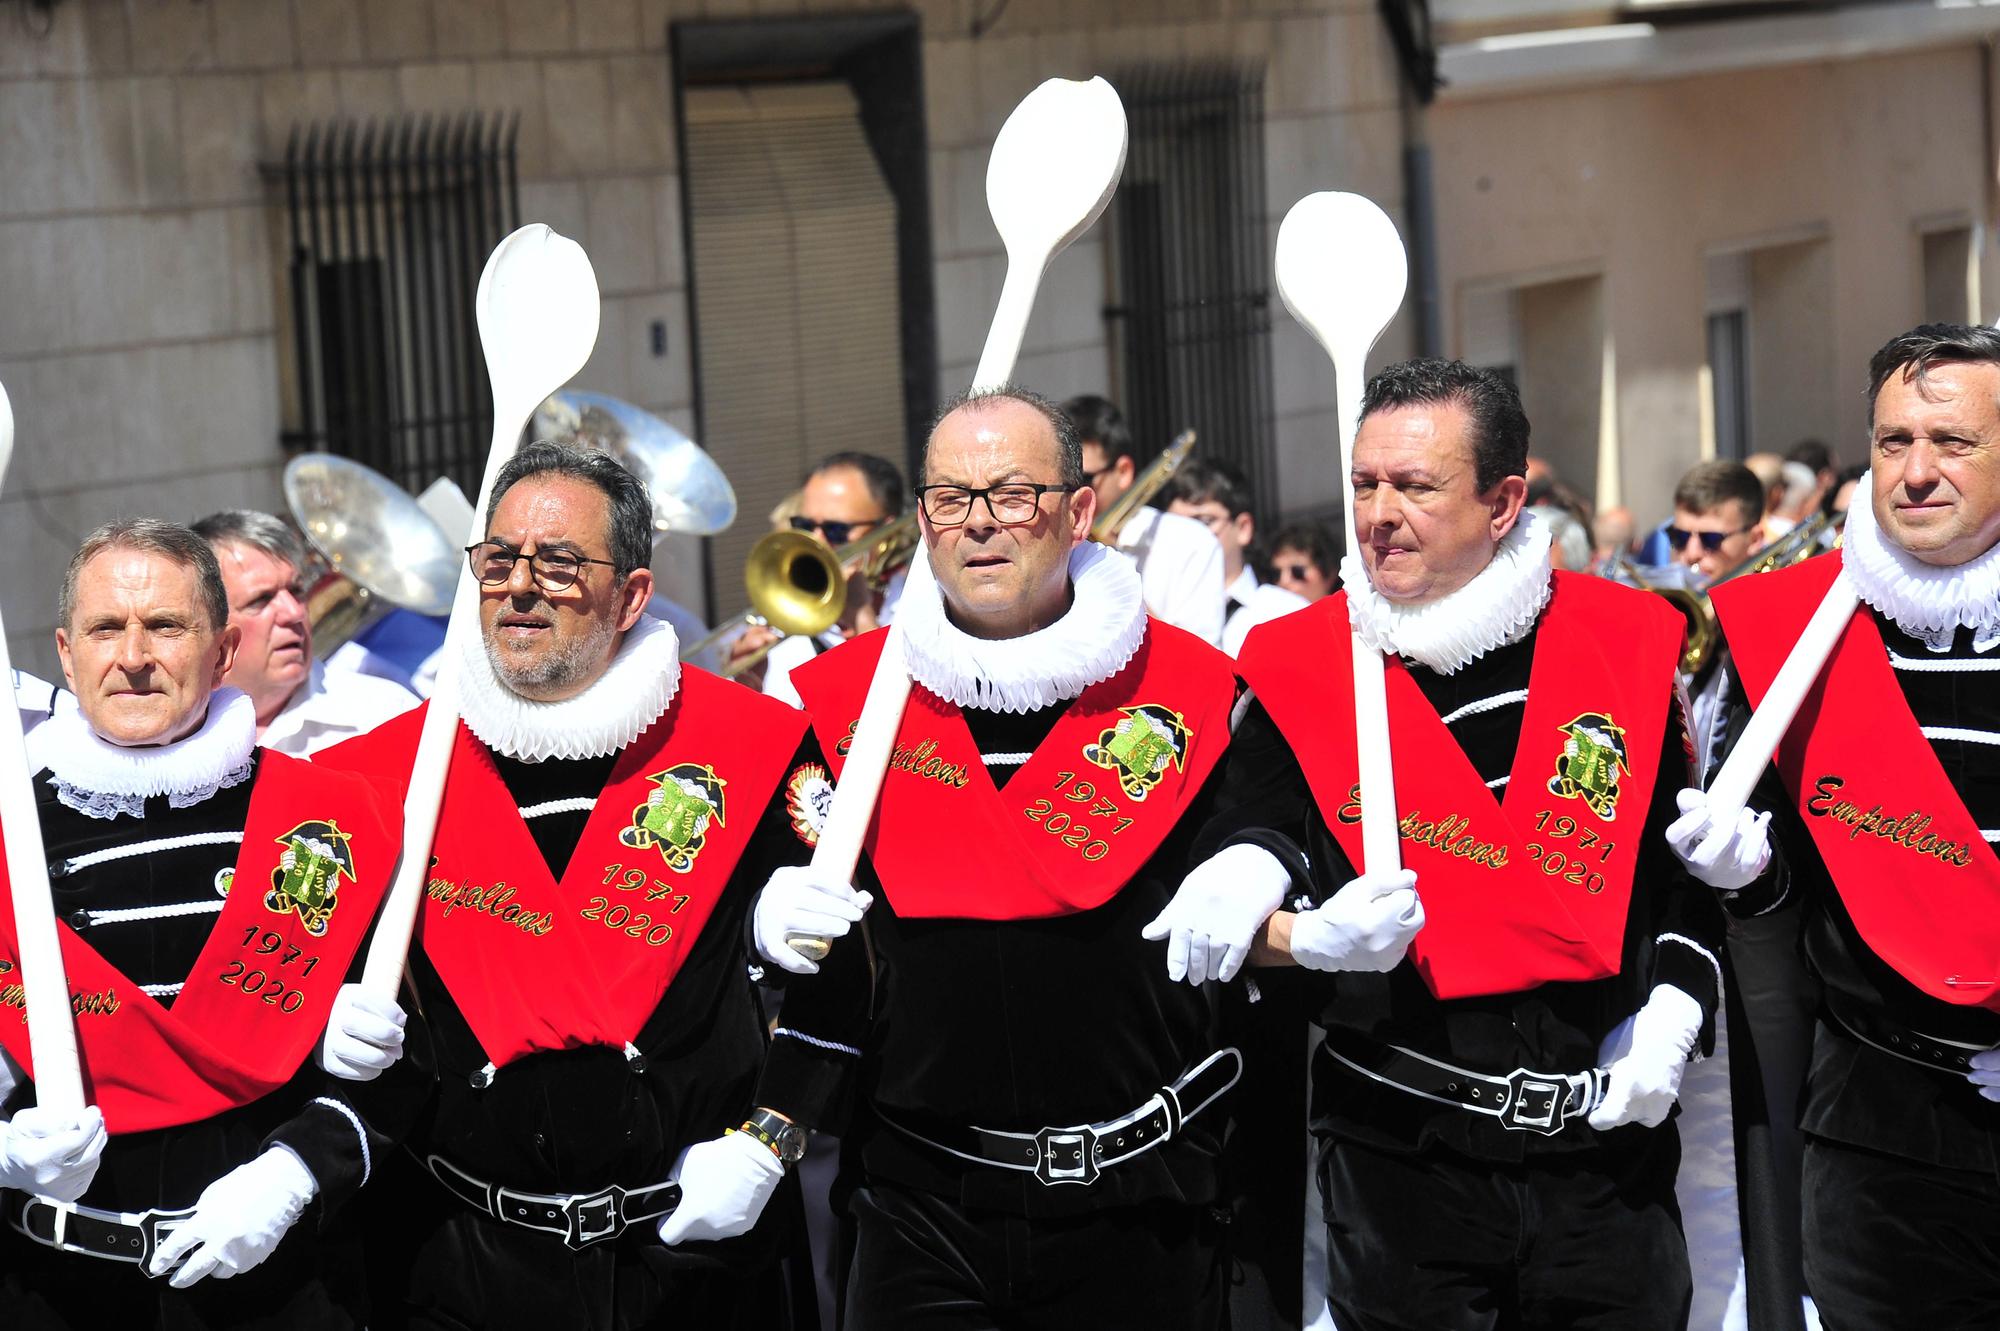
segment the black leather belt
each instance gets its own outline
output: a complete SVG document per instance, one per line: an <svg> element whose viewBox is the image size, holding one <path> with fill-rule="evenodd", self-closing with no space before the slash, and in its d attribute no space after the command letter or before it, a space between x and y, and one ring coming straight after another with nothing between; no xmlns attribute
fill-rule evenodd
<svg viewBox="0 0 2000 1331"><path fill-rule="evenodd" d="M1970 1072L1970 1057L1993 1047L1989 1044L1969 1044L1915 1031L1878 1013L1845 1004L1837 1005L1830 999L1826 1005L1826 1013L1833 1025L1861 1043L1893 1056L1939 1071L1961 1075Z"/></svg>
<svg viewBox="0 0 2000 1331"><path fill-rule="evenodd" d="M193 1210L151 1210L135 1213L113 1212L35 1197L9 1196L5 1210L8 1223L18 1232L37 1243L66 1252L141 1265L147 1262L167 1236L193 1214Z"/></svg>
<svg viewBox="0 0 2000 1331"><path fill-rule="evenodd" d="M1450 1065L1398 1046L1374 1042L1337 1027L1328 1031L1325 1045L1333 1058L1358 1073L1411 1094L1495 1118L1507 1129L1553 1135L1593 1110L1604 1099L1606 1072L1596 1068L1573 1074L1536 1072L1521 1068L1503 1076L1484 1074Z"/></svg>
<svg viewBox="0 0 2000 1331"><path fill-rule="evenodd" d="M1101 1171L1135 1157L1177 1136L1183 1125L1233 1086L1242 1073L1241 1055L1235 1048L1224 1048L1202 1061L1171 1086L1162 1089L1130 1113L1102 1123L1043 1128L1030 1132L928 1124L921 1132L877 1111L892 1128L930 1147L972 1162L1033 1174L1043 1185L1094 1183Z"/></svg>
<svg viewBox="0 0 2000 1331"><path fill-rule="evenodd" d="M561 1236L567 1246L576 1251L595 1243L616 1238L631 1225L672 1212L682 1199L679 1183L669 1182L631 1190L613 1186L588 1194L542 1194L517 1190L480 1180L436 1154L418 1158L446 1189L469 1206L505 1223Z"/></svg>

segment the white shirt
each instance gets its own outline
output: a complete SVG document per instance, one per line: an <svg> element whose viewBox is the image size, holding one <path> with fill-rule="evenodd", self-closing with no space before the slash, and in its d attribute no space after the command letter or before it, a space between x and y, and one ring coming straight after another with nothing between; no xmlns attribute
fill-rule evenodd
<svg viewBox="0 0 2000 1331"><path fill-rule="evenodd" d="M1117 548L1132 558L1140 571L1145 602L1150 613L1215 645L1222 644L1226 603L1223 554L1219 542L1205 524L1193 518L1143 506L1128 519L1118 536Z"/></svg>
<svg viewBox="0 0 2000 1331"><path fill-rule="evenodd" d="M1230 588L1231 608L1222 639L1223 650L1233 658L1239 655L1248 633L1260 624L1284 617L1311 604L1306 598L1275 584L1260 584L1247 566Z"/></svg>
<svg viewBox="0 0 2000 1331"><path fill-rule="evenodd" d="M12 671L13 689L24 737L61 709L74 708L75 697L63 689L15 667Z"/></svg>
<svg viewBox="0 0 2000 1331"><path fill-rule="evenodd" d="M418 696L386 678L351 672L328 672L322 662L314 661L308 680L259 736L258 745L301 758L369 730L419 704Z"/></svg>

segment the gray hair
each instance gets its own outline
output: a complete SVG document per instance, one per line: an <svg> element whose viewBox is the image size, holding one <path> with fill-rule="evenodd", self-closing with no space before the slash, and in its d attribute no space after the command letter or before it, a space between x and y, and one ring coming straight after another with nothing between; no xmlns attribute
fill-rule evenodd
<svg viewBox="0 0 2000 1331"><path fill-rule="evenodd" d="M931 442L945 418L962 409L984 410L1004 402L1013 402L1031 408L1047 422L1055 438L1058 462L1058 483L1080 489L1086 482L1082 459L1082 442L1076 426L1069 416L1051 400L1029 389L1011 383L992 388L968 390L949 399L940 406L926 440L923 463L926 476Z"/></svg>
<svg viewBox="0 0 2000 1331"><path fill-rule="evenodd" d="M228 622L229 606L218 562L209 542L185 525L143 517L104 524L87 535L65 571L57 603L59 622L69 628L76 605L77 585L83 568L98 555L113 550L130 550L159 555L180 566L195 571L202 608L207 612L211 628L220 631Z"/></svg>
<svg viewBox="0 0 2000 1331"><path fill-rule="evenodd" d="M567 476L593 486L605 495L610 511L609 554L618 578L650 565L653 535L653 505L645 484L608 453L600 449L564 442L537 440L521 446L497 475L484 519L489 529L502 497L518 482L545 475Z"/></svg>
<svg viewBox="0 0 2000 1331"><path fill-rule="evenodd" d="M191 524L191 530L217 548L233 545L247 546L288 565L296 572L304 572L307 550L302 538L290 524L271 514L257 510L239 509L214 512Z"/></svg>

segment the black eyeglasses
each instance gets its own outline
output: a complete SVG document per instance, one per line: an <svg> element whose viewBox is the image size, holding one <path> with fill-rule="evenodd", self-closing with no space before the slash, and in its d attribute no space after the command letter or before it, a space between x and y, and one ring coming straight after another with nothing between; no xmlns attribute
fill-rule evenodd
<svg viewBox="0 0 2000 1331"><path fill-rule="evenodd" d="M931 485L918 487L915 493L925 515L934 527L949 528L963 525L970 517L976 500L984 499L994 522L1001 526L1017 526L1032 522L1040 511L1039 501L1042 494L1070 494L1081 487L1032 483L1006 483L988 487L974 488L952 485Z"/></svg>
<svg viewBox="0 0 2000 1331"><path fill-rule="evenodd" d="M1726 532L1714 531L1691 532L1671 523L1665 529L1666 538L1671 549L1676 552L1684 551L1690 539L1698 537L1704 550L1709 553L1716 553L1725 542L1734 536L1750 531L1755 524Z"/></svg>
<svg viewBox="0 0 2000 1331"><path fill-rule="evenodd" d="M531 556L500 542L486 541L465 548L472 575L483 585L492 586L508 583L516 565L523 559L528 560L534 581L546 591L564 591L576 583L586 563L615 567L612 561L584 557L559 549L539 549Z"/></svg>
<svg viewBox="0 0 2000 1331"><path fill-rule="evenodd" d="M794 530L802 532L819 532L830 545L837 547L848 544L851 540L881 525L881 520L867 520L855 522L821 521L798 515L789 518L789 526Z"/></svg>

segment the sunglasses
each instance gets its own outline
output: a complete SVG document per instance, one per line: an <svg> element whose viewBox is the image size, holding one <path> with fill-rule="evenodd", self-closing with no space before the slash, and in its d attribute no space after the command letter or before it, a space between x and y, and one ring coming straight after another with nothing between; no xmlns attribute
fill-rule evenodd
<svg viewBox="0 0 2000 1331"><path fill-rule="evenodd" d="M1713 531L1691 532L1675 525L1668 525L1665 529L1666 538L1671 549L1677 552L1684 550L1691 538L1698 538L1704 550L1709 553L1716 553L1725 542L1735 536L1751 530L1751 526L1745 526L1729 532Z"/></svg>
<svg viewBox="0 0 2000 1331"><path fill-rule="evenodd" d="M1278 564L1273 565L1274 576L1279 579L1288 578L1300 581L1305 581L1319 574L1317 567L1309 562Z"/></svg>
<svg viewBox="0 0 2000 1331"><path fill-rule="evenodd" d="M821 521L795 514L789 520L790 527L796 531L809 533L817 530L830 545L838 547L848 544L852 538L879 525L878 521L870 520L857 522Z"/></svg>

